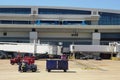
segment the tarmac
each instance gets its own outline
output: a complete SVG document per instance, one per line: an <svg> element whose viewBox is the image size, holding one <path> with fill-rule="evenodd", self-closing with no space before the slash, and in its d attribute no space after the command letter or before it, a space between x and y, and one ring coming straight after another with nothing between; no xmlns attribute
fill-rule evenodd
<svg viewBox="0 0 120 80"><path fill-rule="evenodd" d="M18 70L18 66L17 64L13 65L11 65L9 60L0 60L0 80L120 80L120 61L106 60L96 61L98 60L70 60L69 63L69 70L67 72L63 72L63 70L52 70L51 72L47 72L46 69L46 60L36 60L35 64L37 64L38 70L37 72L19 72Z"/></svg>

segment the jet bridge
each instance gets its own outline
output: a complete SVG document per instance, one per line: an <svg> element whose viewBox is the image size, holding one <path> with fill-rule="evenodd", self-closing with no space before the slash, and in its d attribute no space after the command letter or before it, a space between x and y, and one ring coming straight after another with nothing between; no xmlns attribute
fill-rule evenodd
<svg viewBox="0 0 120 80"><path fill-rule="evenodd" d="M79 52L91 52L104 53L116 53L120 52L120 44L115 42L113 43L108 44L110 45L73 45L75 44L70 45L70 50L72 53Z"/></svg>
<svg viewBox="0 0 120 80"><path fill-rule="evenodd" d="M32 53L45 54L43 53L52 54L57 54L57 46L55 46L47 44L39 44L35 43L37 44L31 43L16 43L4 42L0 42L0 50L3 51L14 52L27 53Z"/></svg>

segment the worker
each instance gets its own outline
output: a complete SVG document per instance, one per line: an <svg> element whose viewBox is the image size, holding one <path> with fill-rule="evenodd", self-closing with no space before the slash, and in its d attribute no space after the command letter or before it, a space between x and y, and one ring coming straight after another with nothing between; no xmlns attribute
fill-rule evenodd
<svg viewBox="0 0 120 80"><path fill-rule="evenodd" d="M67 58L67 57L64 53L62 56L61 54L61 59L64 60L68 59Z"/></svg>
<svg viewBox="0 0 120 80"><path fill-rule="evenodd" d="M18 71L21 71L22 63L21 61L18 65Z"/></svg>

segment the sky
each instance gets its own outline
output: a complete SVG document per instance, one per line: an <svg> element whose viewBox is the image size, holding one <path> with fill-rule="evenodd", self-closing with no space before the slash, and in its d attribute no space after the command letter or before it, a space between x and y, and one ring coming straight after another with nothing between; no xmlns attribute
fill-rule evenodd
<svg viewBox="0 0 120 80"><path fill-rule="evenodd" d="M87 8L94 8L107 9L111 9L120 10L120 0L0 0L0 5L25 5L25 6L29 5L30 7L30 5L35 6L59 6L68 7L72 7Z"/></svg>

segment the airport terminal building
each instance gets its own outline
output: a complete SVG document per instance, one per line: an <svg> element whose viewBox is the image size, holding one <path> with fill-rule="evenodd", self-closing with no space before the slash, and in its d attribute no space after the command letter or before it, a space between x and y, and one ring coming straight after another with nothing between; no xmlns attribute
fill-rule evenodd
<svg viewBox="0 0 120 80"><path fill-rule="evenodd" d="M39 40L41 44L42 43L45 43L57 45L61 42L64 47L68 47L71 44L93 45L104 45L109 44L109 42L117 41L118 43L120 40L120 10L97 9L88 8L84 8L64 7L55 7L37 6L0 6L0 42L21 42L19 43L28 42L33 42L33 40Z"/></svg>

